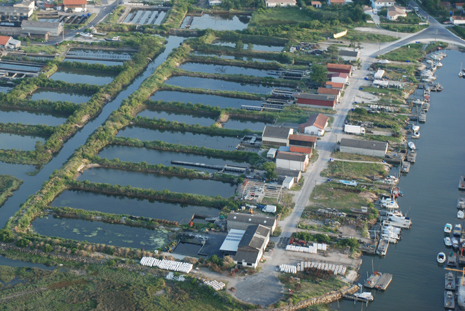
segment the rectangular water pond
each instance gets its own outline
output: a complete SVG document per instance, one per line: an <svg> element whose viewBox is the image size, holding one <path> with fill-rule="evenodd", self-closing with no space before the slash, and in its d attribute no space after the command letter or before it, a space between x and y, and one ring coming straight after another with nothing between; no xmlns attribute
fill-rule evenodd
<svg viewBox="0 0 465 311"><path fill-rule="evenodd" d="M214 123L216 118L213 116L206 116L185 114L177 113L169 111L153 110L147 109L138 114L138 116L143 117L162 119L169 121L175 121L179 123L184 123L193 125L198 124L202 126L210 126Z"/></svg>
<svg viewBox="0 0 465 311"><path fill-rule="evenodd" d="M211 180L202 180L198 179L192 180L176 177L137 172L102 168L91 168L83 172L77 179L81 181L87 180L91 182L100 183L106 183L114 185L129 186L148 189L159 190L168 190L172 192L197 194L209 196L216 196L229 197L233 195L235 191L235 185Z"/></svg>
<svg viewBox="0 0 465 311"><path fill-rule="evenodd" d="M232 59L248 61L267 62L272 62L273 60L264 59L258 58L254 58L238 56L230 55L225 55L213 54L205 53L197 51L192 52L193 55L209 57L216 57L226 59Z"/></svg>
<svg viewBox="0 0 465 311"><path fill-rule="evenodd" d="M204 14L201 16L186 16L180 28L201 29L207 29L209 28L221 31L224 30L240 30L245 29L250 21L250 15L240 15L220 14L216 15Z"/></svg>
<svg viewBox="0 0 465 311"><path fill-rule="evenodd" d="M122 225L97 222L75 219L66 219L62 218L58 219L51 216L35 219L32 224L34 231L39 234L52 237L60 237L66 239L71 239L79 241L87 241L91 243L97 243L122 247L141 248L148 250L152 250L163 246L168 242L169 232L165 230L159 229L152 230L143 228L133 227Z"/></svg>
<svg viewBox="0 0 465 311"><path fill-rule="evenodd" d="M0 108L0 119L3 122L14 123L18 123L34 125L44 124L42 125L56 126L65 123L68 117L58 114L47 114L40 112L27 111L19 110L14 110L10 109Z"/></svg>
<svg viewBox="0 0 465 311"><path fill-rule="evenodd" d="M241 84L241 83L209 78L205 78L182 76L176 76L170 78L165 81L166 84L184 87L199 88L213 90L233 91L253 93L266 94L270 93L273 88L272 86L266 86L259 84Z"/></svg>
<svg viewBox="0 0 465 311"><path fill-rule="evenodd" d="M150 24L155 25L159 25L164 18L167 12L163 11L142 10L132 9L128 14L124 20L124 23L136 24L141 25L148 25Z"/></svg>
<svg viewBox="0 0 465 311"><path fill-rule="evenodd" d="M33 100L46 100L55 101L70 102L79 104L87 102L91 98L91 94L85 95L87 94L72 93L57 91L42 90L38 89L40 90L35 91L30 98Z"/></svg>
<svg viewBox="0 0 465 311"><path fill-rule="evenodd" d="M51 205L55 207L68 207L90 211L97 211L105 213L118 214L124 214L134 216L148 217L163 220L174 221L180 224L187 224L192 218L194 214L205 215L211 217L220 215L218 209L192 205L182 206L179 204L152 200L132 198L121 196L108 195L91 192L81 191L71 191L67 190L59 195L52 203Z"/></svg>
<svg viewBox="0 0 465 311"><path fill-rule="evenodd" d="M231 137L213 136L188 132L181 132L161 131L137 127L126 127L126 128L118 132L117 137L127 137L137 139L144 141L152 141L157 140L172 144L190 145L193 146L210 148L215 149L230 150L234 150L240 141L240 138Z"/></svg>
<svg viewBox="0 0 465 311"><path fill-rule="evenodd" d="M37 141L45 142L45 138L31 136L27 136L16 134L4 133L0 133L0 149L6 149L4 150L13 149L25 151L30 151L35 150L35 145Z"/></svg>
<svg viewBox="0 0 465 311"><path fill-rule="evenodd" d="M115 76L113 73L101 72L93 70L86 70L70 68L61 68L49 78L53 80L58 80L70 83L86 83L92 85L104 85L108 84L112 82Z"/></svg>
<svg viewBox="0 0 465 311"><path fill-rule="evenodd" d="M149 98L155 101L160 100L172 102L173 101L196 104L199 103L206 105L215 106L222 108L236 108L240 109L242 105L260 106L263 101L257 100L250 100L238 98L217 96L217 95L200 94L183 92L171 91L158 91Z"/></svg>
<svg viewBox="0 0 465 311"><path fill-rule="evenodd" d="M36 168L32 165L26 165L16 164L10 163L0 162L0 171L2 175L11 175L20 179L23 179L28 176L23 176L27 173L33 172Z"/></svg>
<svg viewBox="0 0 465 311"><path fill-rule="evenodd" d="M172 166L171 161L182 161L196 163L203 163L211 165L218 165L222 166L227 165L238 165L245 166L243 162L235 162L231 160L225 160L220 158L216 158L186 153L163 151L151 149L133 147L114 145L110 145L102 150L98 155L100 158L114 159L116 158L122 161L129 162L146 162L149 164L161 164L167 166ZM186 168L197 169L204 169L190 166L185 166ZM209 171L218 171L216 170L210 169Z"/></svg>
<svg viewBox="0 0 465 311"><path fill-rule="evenodd" d="M112 66L123 65L124 63L123 61L119 61L101 60L84 59L74 58L65 58L64 61L71 62L75 62L91 64L99 64L108 66Z"/></svg>
<svg viewBox="0 0 465 311"><path fill-rule="evenodd" d="M197 63L187 62L178 67L188 71L209 73L228 74L236 74L249 75L263 77L272 76L267 70L263 70L251 68L247 68L235 66L230 66L211 64Z"/></svg>
<svg viewBox="0 0 465 311"><path fill-rule="evenodd" d="M252 131L262 132L264 129L265 125L272 125L272 123L267 123L260 121L254 121L238 119L229 119L225 124L224 122L223 128L230 129L236 129L240 130L249 129Z"/></svg>

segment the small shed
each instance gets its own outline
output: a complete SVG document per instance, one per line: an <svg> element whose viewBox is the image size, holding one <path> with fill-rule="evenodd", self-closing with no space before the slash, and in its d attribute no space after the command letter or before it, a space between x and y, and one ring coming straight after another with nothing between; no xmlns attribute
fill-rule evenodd
<svg viewBox="0 0 465 311"><path fill-rule="evenodd" d="M275 148L270 148L268 152L267 153L267 158L270 159L274 159L276 155L277 151L277 149Z"/></svg>
<svg viewBox="0 0 465 311"><path fill-rule="evenodd" d="M295 179L292 177L286 177L283 182L282 185L284 188L291 189L291 188L294 184Z"/></svg>
<svg viewBox="0 0 465 311"><path fill-rule="evenodd" d="M374 78L377 79L382 79L383 75L384 77L385 71L381 69L380 69L374 74Z"/></svg>

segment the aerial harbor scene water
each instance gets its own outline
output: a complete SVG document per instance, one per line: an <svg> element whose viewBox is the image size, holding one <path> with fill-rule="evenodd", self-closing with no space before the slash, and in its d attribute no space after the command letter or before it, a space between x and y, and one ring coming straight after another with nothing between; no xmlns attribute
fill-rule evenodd
<svg viewBox="0 0 465 311"><path fill-rule="evenodd" d="M463 91L465 87L465 10L461 2L359 0L349 1L243 0L173 1L5 0L0 7L0 309L12 310L465 310L465 146L461 135L465 132Z"/></svg>

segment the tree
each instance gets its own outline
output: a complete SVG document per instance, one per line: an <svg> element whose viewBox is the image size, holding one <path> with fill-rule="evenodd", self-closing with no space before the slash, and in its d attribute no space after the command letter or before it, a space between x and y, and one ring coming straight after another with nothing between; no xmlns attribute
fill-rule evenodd
<svg viewBox="0 0 465 311"><path fill-rule="evenodd" d="M328 45L327 51L331 56L332 58L336 58L338 56L339 50L338 46L334 45L330 45L329 47Z"/></svg>
<svg viewBox="0 0 465 311"><path fill-rule="evenodd" d="M267 162L262 165L262 169L265 170L265 177L270 180L276 178L277 178L277 173L275 172L276 164L272 162Z"/></svg>
<svg viewBox="0 0 465 311"><path fill-rule="evenodd" d="M327 78L328 72L325 66L316 64L317 65L313 65L312 68L310 76L311 80L316 83L323 84L327 81Z"/></svg>
<svg viewBox="0 0 465 311"><path fill-rule="evenodd" d="M0 240L7 243L12 242L14 240L14 236L12 231L7 229L1 229L0 232Z"/></svg>

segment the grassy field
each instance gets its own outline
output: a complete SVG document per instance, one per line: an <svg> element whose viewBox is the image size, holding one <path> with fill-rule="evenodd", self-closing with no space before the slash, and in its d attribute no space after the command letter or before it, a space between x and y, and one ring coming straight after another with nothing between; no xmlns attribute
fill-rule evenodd
<svg viewBox="0 0 465 311"><path fill-rule="evenodd" d="M284 284L286 288L289 288L293 290L293 294L289 296L288 300L291 300L294 304L300 301L320 296L332 291L337 290L346 285L341 281L333 276L328 279L322 279L312 276L308 276L303 273L299 273L296 277L300 278L300 282L297 282L291 279L288 275L280 276L280 281Z"/></svg>
<svg viewBox="0 0 465 311"><path fill-rule="evenodd" d="M438 41L425 46L425 44L421 43L413 43L399 48L395 50L380 56L377 58L390 60L395 61L403 61L416 62L423 58L426 54L435 50L440 46L444 48L447 47L447 43L440 42Z"/></svg>
<svg viewBox="0 0 465 311"><path fill-rule="evenodd" d="M360 193L353 191L357 188L346 186L333 182L328 182L323 184L316 186L310 198L310 203L316 207L309 207L310 210L315 209L322 208L332 208L345 212L349 212L351 207L358 208L361 206L366 206L369 204L369 200L360 195Z"/></svg>
<svg viewBox="0 0 465 311"><path fill-rule="evenodd" d="M286 24L290 24L302 22L307 22L308 18L307 14L297 8L281 8L279 9L269 9L265 10L261 9L254 12L250 21L249 25L258 25L262 26L269 25Z"/></svg>
<svg viewBox="0 0 465 311"><path fill-rule="evenodd" d="M380 162L381 160L380 158L363 155L347 153L338 151L335 151L331 156L331 157L337 159L354 160L365 161Z"/></svg>
<svg viewBox="0 0 465 311"><path fill-rule="evenodd" d="M373 177L380 178L385 176L388 174L385 168L386 166L382 164L368 163L349 162L339 161L333 161L328 163L328 167L320 174L323 176L333 178L349 180L356 180L371 181Z"/></svg>
<svg viewBox="0 0 465 311"><path fill-rule="evenodd" d="M89 265L77 270L52 271L36 269L19 268L0 266L0 274L3 280L9 281L14 277L21 278L25 282L12 286L4 286L0 295L0 299L6 299L2 305L2 310L154 310L245 310L249 307L237 302L223 292L215 292L208 287L201 285L197 280L188 278L183 282L177 282L165 281L163 277L154 276L159 270L152 269L153 273L116 268Z"/></svg>

